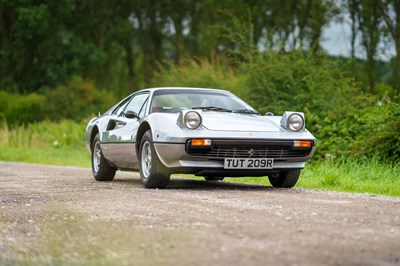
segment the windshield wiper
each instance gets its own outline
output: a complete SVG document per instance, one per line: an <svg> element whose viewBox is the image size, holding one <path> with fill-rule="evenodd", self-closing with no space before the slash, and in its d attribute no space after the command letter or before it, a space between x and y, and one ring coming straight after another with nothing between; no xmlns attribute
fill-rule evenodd
<svg viewBox="0 0 400 266"><path fill-rule="evenodd" d="M259 113L257 111L249 109L241 109L233 111L234 113L249 114L254 114L259 115Z"/></svg>
<svg viewBox="0 0 400 266"><path fill-rule="evenodd" d="M204 111L209 111L226 112L231 112L233 111L225 108L220 107L210 106L203 107L199 106L200 107L193 107L190 109L200 109Z"/></svg>

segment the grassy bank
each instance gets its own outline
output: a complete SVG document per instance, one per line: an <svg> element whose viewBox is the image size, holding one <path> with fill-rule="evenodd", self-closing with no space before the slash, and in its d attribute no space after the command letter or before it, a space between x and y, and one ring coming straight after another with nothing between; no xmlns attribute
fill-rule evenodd
<svg viewBox="0 0 400 266"><path fill-rule="evenodd" d="M347 192L362 193L400 197L400 166L398 165L381 163L376 160L372 160L358 161L354 159L330 161L320 161L308 163L303 171L296 187L324 190ZM244 182L269 185L268 178L249 178L231 179L227 180L235 180Z"/></svg>
<svg viewBox="0 0 400 266"><path fill-rule="evenodd" d="M69 165L86 167L90 166L90 157L85 147L85 124L65 120L59 123L55 123L46 121L25 126L21 126L10 128L4 123L0 126L0 160L7 161L12 161L34 163L60 165Z"/></svg>
<svg viewBox="0 0 400 266"><path fill-rule="evenodd" d="M90 167L90 157L85 147L84 135L85 129L85 123L77 123L66 120L59 123L44 122L17 127L12 129L4 124L0 127L0 160L59 165L68 165L86 167ZM376 160L365 160L361 161L353 159L345 160L315 161L309 162L303 171L299 181L297 187L337 191L363 193L400 197L400 166L395 164L383 163ZM268 178L229 178L230 181L262 184L269 185Z"/></svg>

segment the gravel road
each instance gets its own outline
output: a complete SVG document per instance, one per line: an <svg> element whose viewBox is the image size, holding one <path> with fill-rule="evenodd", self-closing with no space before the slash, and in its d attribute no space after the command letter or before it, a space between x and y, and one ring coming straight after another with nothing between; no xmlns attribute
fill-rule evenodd
<svg viewBox="0 0 400 266"><path fill-rule="evenodd" d="M134 173L118 172L113 182L98 182L93 179L90 169L0 162L0 265L137 265L340 265L400 265L400 199L387 197L296 189L276 189L268 186L250 185L226 182L210 182L184 179L173 177L167 189L159 190L142 189L138 175Z"/></svg>

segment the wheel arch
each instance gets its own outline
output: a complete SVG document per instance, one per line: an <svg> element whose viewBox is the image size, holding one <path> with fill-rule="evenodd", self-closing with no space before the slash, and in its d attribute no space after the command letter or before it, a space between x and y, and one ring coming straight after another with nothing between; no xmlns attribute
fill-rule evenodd
<svg viewBox="0 0 400 266"><path fill-rule="evenodd" d="M136 143L136 154L139 154L139 149L141 140L146 131L151 130L151 128L148 122L143 122L140 126L137 132Z"/></svg>
<svg viewBox="0 0 400 266"><path fill-rule="evenodd" d="M90 148L92 148L94 139L95 137L99 132L99 130L97 126L94 126L91 132L90 139Z"/></svg>

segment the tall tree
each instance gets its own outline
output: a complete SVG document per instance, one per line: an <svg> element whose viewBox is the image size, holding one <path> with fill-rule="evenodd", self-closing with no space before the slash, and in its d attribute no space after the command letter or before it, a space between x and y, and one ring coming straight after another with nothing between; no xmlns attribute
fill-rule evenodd
<svg viewBox="0 0 400 266"><path fill-rule="evenodd" d="M65 21L70 15L70 4L67 0L62 0L56 3L52 1L41 1L39 4L32 0L25 1L0 1L0 86L5 86L16 85L20 90L27 91L32 91L36 90L42 86L53 86L60 82L66 81L69 74L78 71L79 67L70 63L67 59L71 54L71 50L67 49L65 44L66 36L61 32L65 27Z"/></svg>
<svg viewBox="0 0 400 266"><path fill-rule="evenodd" d="M369 87L371 93L375 93L375 84L377 79L376 60L378 46L381 39L382 30L383 10L383 5L382 0L360 0L359 4L359 8L357 10L357 19L359 23L359 29L361 33L361 40L365 50L367 59L366 66L366 72L368 77Z"/></svg>
<svg viewBox="0 0 400 266"><path fill-rule="evenodd" d="M350 39L351 47L351 56L354 66L355 56L355 46L358 30L357 14L359 13L358 7L359 5L359 1L357 0L347 0L346 6L350 16L351 30L351 35Z"/></svg>
<svg viewBox="0 0 400 266"><path fill-rule="evenodd" d="M385 23L388 29L388 31L395 45L396 52L395 65L395 85L399 94L400 92L400 0L385 0L384 3L385 8L383 13L384 17Z"/></svg>
<svg viewBox="0 0 400 266"><path fill-rule="evenodd" d="M172 29L173 41L175 48L173 58L175 63L179 64L180 60L185 54L185 47L187 44L187 34L196 34L189 31L194 29L189 25L193 22L190 16L195 12L194 9L196 9L197 1L193 0L166 0L165 5L163 12L165 11L170 23L166 25Z"/></svg>
<svg viewBox="0 0 400 266"><path fill-rule="evenodd" d="M282 50L291 50L299 48L307 48L311 47L314 51L318 51L320 48L321 37L323 29L339 11L339 10L333 1L308 0L269 0L268 10L265 12L269 14L269 22L263 27L267 27L266 32L274 32L273 38L269 37L269 41L281 44ZM270 46L275 46L275 43Z"/></svg>
<svg viewBox="0 0 400 266"><path fill-rule="evenodd" d="M328 1L324 0L320 1L318 0L314 0L312 3L309 15L310 18L307 22L307 26L309 30L308 37L310 43L310 47L314 52L318 52L320 49L320 44L323 28L327 26L333 19L336 16L340 13L340 8L332 1Z"/></svg>

